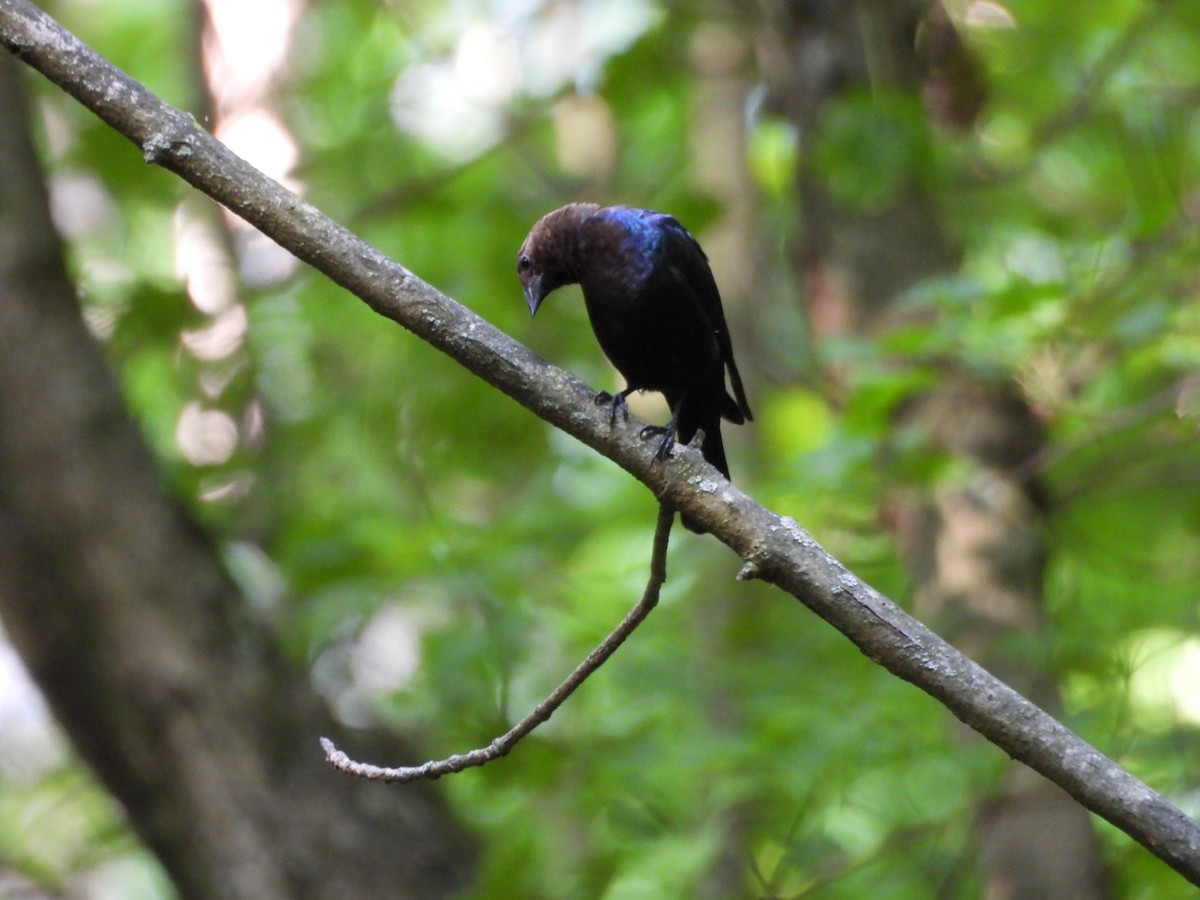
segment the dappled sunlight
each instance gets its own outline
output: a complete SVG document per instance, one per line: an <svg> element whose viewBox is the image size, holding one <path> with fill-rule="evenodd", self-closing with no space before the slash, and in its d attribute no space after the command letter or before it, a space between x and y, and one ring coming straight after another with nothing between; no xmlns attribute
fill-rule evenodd
<svg viewBox="0 0 1200 900"><path fill-rule="evenodd" d="M218 115L222 114L224 105L239 108L262 101L287 59L293 29L303 9L303 4L295 0L205 0L211 30L204 46L204 61L207 80L218 101Z"/></svg>
<svg viewBox="0 0 1200 900"><path fill-rule="evenodd" d="M1129 683L1129 704L1141 727L1155 730L1172 728L1182 724L1200 727L1200 638L1189 632L1164 629L1147 629L1132 635L1125 642L1125 652L1128 656L1130 668Z"/></svg>
<svg viewBox="0 0 1200 900"><path fill-rule="evenodd" d="M229 460L237 446L238 433L236 423L225 411L213 409L204 410L198 402L193 401L186 405L178 420L175 436L177 444L185 459L197 466L214 466L223 464Z"/></svg>
<svg viewBox="0 0 1200 900"><path fill-rule="evenodd" d="M972 0L965 4L965 12L963 16L963 21L969 28L1017 28L1017 21L1008 6L991 0ZM958 4L946 4L952 8Z"/></svg>
<svg viewBox="0 0 1200 900"><path fill-rule="evenodd" d="M187 205L179 205L173 218L175 229L175 265L178 276L182 278L189 297L198 310L209 315L216 315L228 309L237 296L238 285L227 255L210 223L190 212Z"/></svg>
<svg viewBox="0 0 1200 900"><path fill-rule="evenodd" d="M45 702L4 632L0 628L0 775L5 779L32 780L61 765L66 756L66 746Z"/></svg>
<svg viewBox="0 0 1200 900"><path fill-rule="evenodd" d="M350 658L350 667L355 686L370 698L377 699L387 696L402 688L416 674L420 661L420 637L424 628L423 619L429 617L416 614L405 605L393 604L381 608L367 623L354 642Z"/></svg>
<svg viewBox="0 0 1200 900"><path fill-rule="evenodd" d="M400 128L422 139L447 159L460 161L472 158L507 136L511 106L523 96L549 97L570 86L586 97L594 91L602 66L611 56L625 49L660 18L661 12L644 0L624 0L614 3L549 3L532 8L524 3L499 4L491 19L475 18L456 7L446 8L447 25L459 31L450 53L429 55L398 73L391 96L393 118ZM577 158L580 152L575 148L567 156Z"/></svg>
<svg viewBox="0 0 1200 900"><path fill-rule="evenodd" d="M237 418L243 418L255 444L262 442L265 423L260 404L252 400L241 413L219 408L223 396L243 370L249 315L241 297L246 285L259 288L282 282L295 273L298 261L238 218L224 211L219 219L190 202L179 204L174 216L174 267L196 309L208 317L205 324L180 331L181 346L202 366L195 379L204 400L184 403L174 427L174 441L183 458L196 467L220 467L230 462L243 439ZM291 0L207 0L208 16L202 55L216 119L207 125L231 150L262 171L298 192L303 186L290 175L300 159L295 138L274 107L277 82L287 64L292 30L303 8ZM229 475L199 488L200 499L212 502L244 496L252 479L246 473ZM223 222L230 234L219 231Z"/></svg>
<svg viewBox="0 0 1200 900"><path fill-rule="evenodd" d="M200 329L184 331L182 335L183 344L199 361L214 361L230 356L241 347L247 328L247 316L245 307L239 303L221 312L206 326Z"/></svg>
<svg viewBox="0 0 1200 900"><path fill-rule="evenodd" d="M288 178L299 157L299 152L291 132L277 114L267 109L255 106L234 112L220 118L214 132L217 137L238 155L257 168L294 191L300 190L300 183ZM242 223L242 227L250 227Z"/></svg>

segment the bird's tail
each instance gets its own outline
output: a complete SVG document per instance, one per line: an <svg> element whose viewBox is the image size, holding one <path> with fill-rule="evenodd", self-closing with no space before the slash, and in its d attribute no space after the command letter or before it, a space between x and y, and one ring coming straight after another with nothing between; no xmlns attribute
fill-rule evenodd
<svg viewBox="0 0 1200 900"><path fill-rule="evenodd" d="M695 436L697 429L702 431L701 453L706 460L729 479L729 471L720 426L720 417L712 417L711 420L698 425L693 423L680 423L675 438L681 443L689 443ZM694 533L701 534L707 533L706 529L685 515L680 517L683 526Z"/></svg>
<svg viewBox="0 0 1200 900"><path fill-rule="evenodd" d="M703 438L701 446L702 454L707 461L719 470L728 479L730 475L721 432L719 420L715 419L708 426L703 428Z"/></svg>
<svg viewBox="0 0 1200 900"><path fill-rule="evenodd" d="M726 392L723 397L721 414L723 418L737 424L742 424L750 418L749 409L747 405L744 410L742 405Z"/></svg>
<svg viewBox="0 0 1200 900"><path fill-rule="evenodd" d="M703 436L700 449L705 460L714 466L728 479L730 475L722 437L719 416L713 414L702 421L694 421L682 416L676 420L675 441L682 444L690 444L698 431L703 431Z"/></svg>

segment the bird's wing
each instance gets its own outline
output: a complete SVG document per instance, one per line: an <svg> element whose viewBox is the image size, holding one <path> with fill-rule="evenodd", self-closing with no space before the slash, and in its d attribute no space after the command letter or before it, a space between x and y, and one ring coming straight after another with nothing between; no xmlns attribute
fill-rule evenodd
<svg viewBox="0 0 1200 900"><path fill-rule="evenodd" d="M738 411L749 421L752 416L735 362L731 340L719 292L706 255L697 241L674 217L659 213L660 227L663 234L663 254L673 268L679 271L699 302L701 311L709 320L723 360L728 370Z"/></svg>

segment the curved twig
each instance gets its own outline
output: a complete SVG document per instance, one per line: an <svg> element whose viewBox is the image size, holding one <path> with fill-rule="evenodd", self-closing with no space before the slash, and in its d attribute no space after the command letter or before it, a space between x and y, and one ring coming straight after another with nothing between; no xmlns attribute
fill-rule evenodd
<svg viewBox="0 0 1200 900"><path fill-rule="evenodd" d="M591 651L560 685L510 730L483 747L417 766L383 767L353 760L324 736L319 740L331 766L344 773L370 780L401 783L425 779L431 780L472 767L480 766L505 756L526 736L538 726L548 720L570 695L615 652L657 604L661 588L666 579L666 556L674 510L663 503L659 509L652 549L649 579L638 602L607 637Z"/></svg>

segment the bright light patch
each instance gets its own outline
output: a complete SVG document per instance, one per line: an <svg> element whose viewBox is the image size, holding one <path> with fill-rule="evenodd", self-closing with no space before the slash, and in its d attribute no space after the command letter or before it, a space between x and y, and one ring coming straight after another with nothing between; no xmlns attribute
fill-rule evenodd
<svg viewBox="0 0 1200 900"><path fill-rule="evenodd" d="M1018 27L1015 17L1007 6L988 0L975 0L967 5L964 21L969 27L983 29L1009 29Z"/></svg>
<svg viewBox="0 0 1200 900"><path fill-rule="evenodd" d="M119 220L118 208L101 180L92 174L77 172L62 172L52 177L49 184L50 190L51 213L56 227L64 237L73 241L110 228Z"/></svg>
<svg viewBox="0 0 1200 900"><path fill-rule="evenodd" d="M1065 267L1058 244L1053 240L1040 234L1026 233L1015 236L1010 242L1004 255L1004 263L1009 272L1034 284L1052 284L1061 282L1065 277Z"/></svg>
<svg viewBox="0 0 1200 900"><path fill-rule="evenodd" d="M289 131L274 114L262 108L250 108L244 111L224 117L216 128L216 136L235 153L257 168L278 181L285 182L298 157L298 149Z"/></svg>
<svg viewBox="0 0 1200 900"><path fill-rule="evenodd" d="M372 697L381 697L398 689L411 679L419 666L421 628L417 617L397 604L383 608L369 621L354 646L351 658L351 667L357 687Z"/></svg>
<svg viewBox="0 0 1200 900"><path fill-rule="evenodd" d="M300 4L292 0L208 0L207 5L215 46L207 46L205 55L210 85L221 106L228 104L241 105L251 98L259 98L264 94L272 79L286 60L292 29L301 11Z"/></svg>
<svg viewBox="0 0 1200 900"><path fill-rule="evenodd" d="M556 95L569 85L586 94L595 88L605 61L628 47L660 18L660 10L643 0L611 0L607 2L569 2L541 5L525 4L502 7L497 12L499 19L464 23L451 53L441 58L427 58L405 69L396 79L391 96L393 119L399 128L422 139L442 155L453 160L468 160L504 138L509 105L521 92L540 97Z"/></svg>
<svg viewBox="0 0 1200 900"><path fill-rule="evenodd" d="M1200 637L1163 629L1140 632L1129 639L1131 670L1129 689L1130 704L1138 712L1149 716L1200 725Z"/></svg>
<svg viewBox="0 0 1200 900"><path fill-rule="evenodd" d="M393 119L400 128L421 138L447 157L456 160L470 159L500 139L502 135L503 120L497 108L471 100L463 91L451 67L437 63L414 65L405 70L396 81L391 97Z"/></svg>
<svg viewBox="0 0 1200 900"><path fill-rule="evenodd" d="M175 265L177 274L184 280L189 297L200 312L212 315L225 310L233 303L236 296L236 285L225 253L208 221L189 214L185 204L177 210L174 218L175 232Z"/></svg>
<svg viewBox="0 0 1200 900"><path fill-rule="evenodd" d="M493 23L480 22L470 25L457 42L453 68L455 85L467 100L483 104L494 105L505 103L512 99L518 87L518 48L514 38L510 32Z"/></svg>
<svg viewBox="0 0 1200 900"><path fill-rule="evenodd" d="M1190 637L1181 645L1177 660L1170 676L1170 688L1181 718L1192 724L1200 725L1200 639Z"/></svg>
<svg viewBox="0 0 1200 900"><path fill-rule="evenodd" d="M538 97L558 93L564 85L572 84L583 93L594 89L606 60L627 48L662 17L661 9L642 0L611 0L611 2L550 3L522 33L521 58L525 90Z"/></svg>
<svg viewBox="0 0 1200 900"><path fill-rule="evenodd" d="M63 742L43 699L17 654L0 632L0 770L6 778L34 779L60 765L64 755Z"/></svg>
<svg viewBox="0 0 1200 900"><path fill-rule="evenodd" d="M217 410L205 410L194 400L185 406L177 422L175 434L176 443L186 460L194 465L219 465L228 461L236 448L238 436L236 424L227 413Z"/></svg>
<svg viewBox="0 0 1200 900"><path fill-rule="evenodd" d="M213 361L230 356L241 347L248 325L248 320L245 307L239 303L219 314L207 327L183 332L182 339L184 344L195 358L206 361Z"/></svg>

